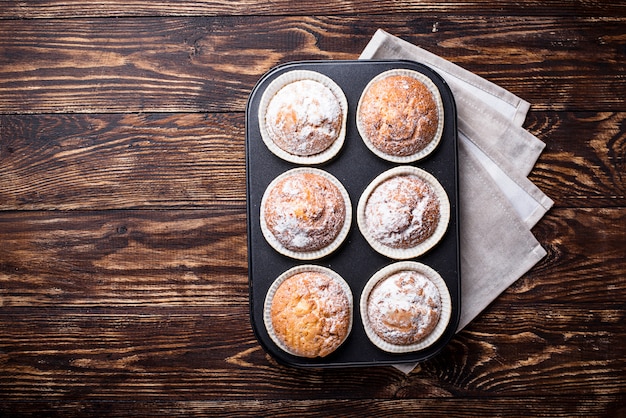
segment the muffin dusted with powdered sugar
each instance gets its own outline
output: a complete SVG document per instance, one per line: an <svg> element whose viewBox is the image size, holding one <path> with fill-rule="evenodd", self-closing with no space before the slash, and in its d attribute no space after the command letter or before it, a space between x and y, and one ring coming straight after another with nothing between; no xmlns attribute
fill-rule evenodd
<svg viewBox="0 0 626 418"><path fill-rule="evenodd" d="M360 134L368 147L380 157L394 162L412 162L424 157L437 147L443 131L443 104L438 89L428 77L416 71L397 69L378 74L365 88L359 102L357 110L357 126Z"/></svg>
<svg viewBox="0 0 626 418"><path fill-rule="evenodd" d="M309 80L299 80L284 86L270 101L267 109L266 120L267 129L275 143L284 150L295 155L310 155L320 153L330 146L339 136L342 120L342 110L338 100L330 89L317 81Z"/></svg>
<svg viewBox="0 0 626 418"><path fill-rule="evenodd" d="M387 352L404 353L423 349L433 344L445 331L451 317L451 300L447 285L438 272L426 265L412 261L404 261L389 265L381 269L368 280L361 295L360 310L365 331L371 342L379 348Z"/></svg>
<svg viewBox="0 0 626 418"><path fill-rule="evenodd" d="M340 87L329 77L313 71L290 71L278 77L265 91L259 109L259 121L262 138L270 150L276 155L288 161L306 164L314 164L324 162L336 155L345 140L346 121L348 104L344 94Z"/></svg>
<svg viewBox="0 0 626 418"><path fill-rule="evenodd" d="M261 204L261 227L268 242L281 253L300 259L318 258L332 252L344 239L349 229L351 218L351 207L348 194L339 181L327 172L318 169L306 168L299 168L287 172L280 176L268 186Z"/></svg>
<svg viewBox="0 0 626 418"><path fill-rule="evenodd" d="M334 352L347 338L351 330L353 303L352 296L349 286L337 273L324 267L312 266L299 266L288 271L276 280L270 289L266 300L264 320L270 336L282 349L294 355L308 358L325 357Z"/></svg>
<svg viewBox="0 0 626 418"><path fill-rule="evenodd" d="M365 214L366 224L369 232L374 239L387 246L394 248L407 248L417 245L433 234L440 219L439 202L437 195L429 184L417 176L411 175L400 175L391 178L377 186L370 196L365 208Z"/></svg>
<svg viewBox="0 0 626 418"><path fill-rule="evenodd" d="M429 279L419 272L407 270L391 275L377 284L370 293L369 298L367 312L371 329L382 339L392 344L399 345L415 344L423 339L432 332L439 320L441 308L441 300L438 289Z"/></svg>
<svg viewBox="0 0 626 418"><path fill-rule="evenodd" d="M449 218L449 202L443 188L432 175L416 167L407 166L392 169L382 174L371 183L360 198L358 209L358 221L360 230L374 249L392 258L403 259L415 257L426 251L439 241L446 229Z"/></svg>

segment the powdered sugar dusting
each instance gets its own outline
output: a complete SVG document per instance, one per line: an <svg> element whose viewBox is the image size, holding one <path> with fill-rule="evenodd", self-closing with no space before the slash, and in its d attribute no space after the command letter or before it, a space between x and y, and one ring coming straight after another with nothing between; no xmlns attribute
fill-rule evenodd
<svg viewBox="0 0 626 418"><path fill-rule="evenodd" d="M298 173L286 177L275 185L269 192L269 196L263 209L267 226L276 239L286 248L295 251L311 251L320 249L328 245L336 239L345 223L346 211L345 203L340 191L331 181L319 175L311 173Z"/></svg>
<svg viewBox="0 0 626 418"><path fill-rule="evenodd" d="M382 244L395 248L405 248L423 241L433 233L439 219L439 202L435 193L429 185L417 176L406 175L392 177L375 188L368 200L365 211L367 226L369 232L373 238Z"/></svg>
<svg viewBox="0 0 626 418"><path fill-rule="evenodd" d="M401 271L390 276L378 283L369 296L367 313L372 328L378 336L389 343L406 345L418 342L426 337L436 326L441 313L441 299L439 291L436 285L424 275L415 271Z"/></svg>
<svg viewBox="0 0 626 418"><path fill-rule="evenodd" d="M293 154L305 156L322 152L331 145L339 136L342 125L343 112L338 99L328 87L321 83L313 80L299 80L283 86L269 102L266 115L266 127L273 141L283 150Z"/></svg>

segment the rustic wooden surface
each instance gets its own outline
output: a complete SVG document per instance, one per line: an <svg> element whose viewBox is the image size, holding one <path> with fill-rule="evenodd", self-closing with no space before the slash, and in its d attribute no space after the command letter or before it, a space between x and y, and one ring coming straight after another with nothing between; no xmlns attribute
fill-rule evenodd
<svg viewBox="0 0 626 418"><path fill-rule="evenodd" d="M532 416L626 416L626 8L623 2L603 1L384 1L303 2L287 1L54 1L24 2L0 0L0 416L315 416L319 415ZM530 177L556 204L533 230L549 254L492 304L438 355L407 375L388 367L305 371L279 365L260 348L249 325L245 212L244 111L248 94L261 75L277 64L300 59L355 59L379 27L442 56L514 92L533 104L524 126L548 144Z"/></svg>

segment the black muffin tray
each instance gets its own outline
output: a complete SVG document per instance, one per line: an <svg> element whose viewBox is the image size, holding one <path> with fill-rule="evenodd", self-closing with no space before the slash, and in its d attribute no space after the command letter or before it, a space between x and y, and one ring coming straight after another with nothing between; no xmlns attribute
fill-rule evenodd
<svg viewBox="0 0 626 418"><path fill-rule="evenodd" d="M281 363L301 367L338 367L387 365L418 362L428 359L440 352L454 335L458 324L460 309L460 269L459 248L457 148L456 108L453 96L446 82L429 67L412 61L381 61L360 60L356 61L307 61L287 63L274 68L261 78L251 93L246 110L246 153L248 260L250 311L252 327L258 340L265 350ZM381 173L398 165L379 158L368 149L359 135L356 124L356 110L362 91L369 81L378 74L391 69L411 69L427 75L439 89L444 107L444 129L440 144L428 157L411 164L434 175L444 188L450 201L450 219L447 230L441 241L426 253L411 260L425 264L436 270L446 282L452 301L452 315L444 334L432 345L422 350L410 353L394 354L383 351L370 342L362 325L359 307L362 291L366 283L378 270L397 261L378 254L368 244L357 226L356 206L362 193L371 181ZM348 115L345 143L337 156L328 162L313 166L330 173L340 180L348 192L352 203L352 225L348 236L341 247L330 255L318 260L300 261L281 255L266 242L260 227L260 205L263 194L271 181L284 172L302 165L287 162L272 154L261 138L258 117L259 102L265 89L278 76L291 70L312 70L328 76L341 87L348 101ZM290 355L278 347L268 335L263 319L263 308L267 291L276 278L292 267L304 264L322 265L333 270L343 277L351 287L354 301L352 331L342 346L329 356L311 359Z"/></svg>

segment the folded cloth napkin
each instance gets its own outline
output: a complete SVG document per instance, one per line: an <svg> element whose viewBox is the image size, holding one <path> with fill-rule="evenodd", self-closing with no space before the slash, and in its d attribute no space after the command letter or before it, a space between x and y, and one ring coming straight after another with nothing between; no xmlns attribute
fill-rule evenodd
<svg viewBox="0 0 626 418"><path fill-rule="evenodd" d="M545 146L543 142L522 128L530 104L508 91L442 58L379 29L362 52L360 59L407 59L426 64L441 75L451 88L457 106L459 153L460 246L461 255L461 317L457 331L461 330L506 289L545 256L546 252L537 241L530 230L552 206L553 201L537 188L527 177ZM395 366L406 373L414 369L417 364L403 364Z"/></svg>

